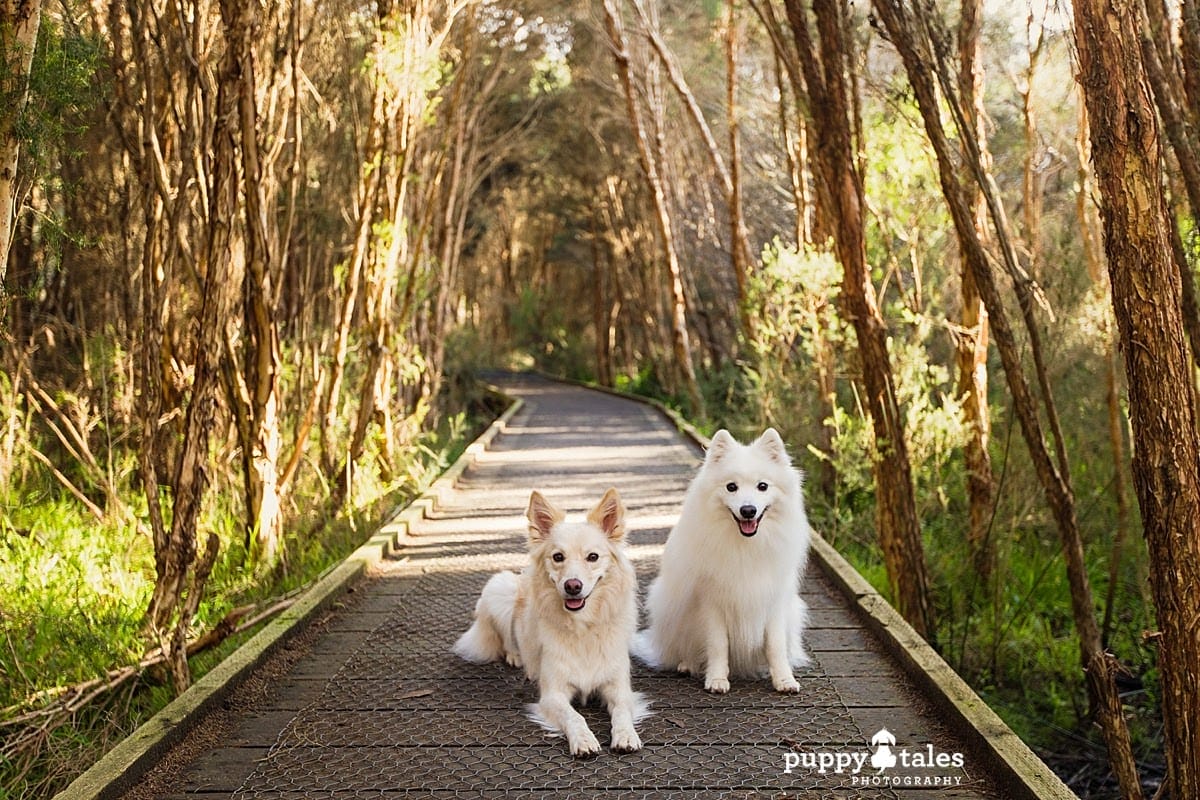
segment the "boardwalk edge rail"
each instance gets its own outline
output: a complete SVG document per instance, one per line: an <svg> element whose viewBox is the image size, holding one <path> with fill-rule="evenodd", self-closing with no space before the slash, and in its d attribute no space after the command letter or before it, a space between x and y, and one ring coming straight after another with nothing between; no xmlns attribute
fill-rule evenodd
<svg viewBox="0 0 1200 800"><path fill-rule="evenodd" d="M945 721L966 737L978 753L985 757L1008 797L1030 800L1079 800L1078 796L1009 727L949 665L900 615L832 545L814 531L811 552L826 574L854 606L856 611L905 672L935 702ZM551 380L579 385L653 407L671 421L677 429L702 449L707 449L710 440L676 411L660 401L595 384L541 373Z"/></svg>
<svg viewBox="0 0 1200 800"><path fill-rule="evenodd" d="M307 590L302 597L91 766L58 795L54 800L107 800L130 790L145 772L196 725L200 718L229 694L236 685L330 605L371 568L403 547L410 527L440 505L459 478L491 444L523 406L523 401L492 389L509 403L507 409L420 495L394 513L366 542Z"/></svg>

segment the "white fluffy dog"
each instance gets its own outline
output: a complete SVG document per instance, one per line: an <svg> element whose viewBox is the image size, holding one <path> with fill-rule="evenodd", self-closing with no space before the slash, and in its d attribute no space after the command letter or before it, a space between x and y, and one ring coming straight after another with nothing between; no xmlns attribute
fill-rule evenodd
<svg viewBox="0 0 1200 800"><path fill-rule="evenodd" d="M611 750L627 753L642 748L634 725L645 713L645 703L631 688L629 648L637 625L636 572L623 550L625 509L615 489L609 489L584 523L567 523L564 513L534 490L527 511L529 526L529 563L520 576L508 571L496 574L487 583L476 606L474 624L455 642L454 653L475 664L505 659L511 666L523 666L529 679L539 684L539 702L529 708L538 724L566 737L572 755L583 758L600 752L600 745L581 714L571 705L574 698L584 701L594 693L602 698L611 717Z"/></svg>
<svg viewBox="0 0 1200 800"><path fill-rule="evenodd" d="M800 691L792 668L808 663L801 639L808 611L799 594L799 584L806 565L811 535L804 506L801 474L792 465L783 442L776 430L770 427L750 445L741 445L724 429L713 437L703 465L686 493L679 521L668 536L658 577L652 582L648 597L649 627L637 636L634 654L654 668L704 675L704 688L711 693L725 693L730 689L730 675L760 677L766 668L776 691L792 693Z"/></svg>

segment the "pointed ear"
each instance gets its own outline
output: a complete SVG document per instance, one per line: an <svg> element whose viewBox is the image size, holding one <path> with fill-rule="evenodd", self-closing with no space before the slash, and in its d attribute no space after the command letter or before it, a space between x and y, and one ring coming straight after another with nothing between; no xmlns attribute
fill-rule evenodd
<svg viewBox="0 0 1200 800"><path fill-rule="evenodd" d="M716 432L711 439L706 454L705 463L715 463L721 460L727 453L732 446L738 443L727 430L721 429Z"/></svg>
<svg viewBox="0 0 1200 800"><path fill-rule="evenodd" d="M776 428L770 427L754 442L753 447L757 448L767 454L771 459L783 464L790 465L790 460L784 443Z"/></svg>
<svg viewBox="0 0 1200 800"><path fill-rule="evenodd" d="M546 500L537 490L532 492L527 512L529 537L533 541L542 541L548 537L553 527L565 519L565 514Z"/></svg>
<svg viewBox="0 0 1200 800"><path fill-rule="evenodd" d="M608 538L614 541L621 541L625 535L625 508L615 488L610 488L606 492L599 503L588 515L587 520L605 533Z"/></svg>

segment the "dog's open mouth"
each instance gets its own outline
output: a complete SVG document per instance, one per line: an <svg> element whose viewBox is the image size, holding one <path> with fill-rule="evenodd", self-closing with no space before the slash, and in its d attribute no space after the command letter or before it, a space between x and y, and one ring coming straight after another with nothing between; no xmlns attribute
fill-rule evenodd
<svg viewBox="0 0 1200 800"><path fill-rule="evenodd" d="M761 522L769 506L761 511L756 517L749 519L734 514L733 517L738 526L740 533L747 538L754 536L757 532Z"/></svg>
<svg viewBox="0 0 1200 800"><path fill-rule="evenodd" d="M584 608L586 602L586 598L580 597L569 597L564 599L564 607L570 611L578 611Z"/></svg>

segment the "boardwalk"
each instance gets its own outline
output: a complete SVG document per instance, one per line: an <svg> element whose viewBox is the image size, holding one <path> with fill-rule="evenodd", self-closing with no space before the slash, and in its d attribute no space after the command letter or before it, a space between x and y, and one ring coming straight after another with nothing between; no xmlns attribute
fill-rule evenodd
<svg viewBox="0 0 1200 800"><path fill-rule="evenodd" d="M468 623L475 596L491 572L523 565L525 504L533 487L575 515L591 507L609 485L618 487L629 509L631 551L644 592L688 481L699 462L697 453L656 410L628 400L524 377L507 385L527 403L434 515L420 524L398 556L357 585L344 602L275 656L151 772L127 798L264 798L420 797L433 798L650 797L659 798L759 797L970 798L1003 796L965 743L954 738L878 647L831 583L814 566L804 585L814 624L806 637L815 664L798 674L803 689L797 697L774 694L766 682L736 682L728 696L706 695L698 680L635 668L634 686L651 697L656 714L639 725L645 748L637 753L572 761L561 740L549 739L521 713L537 696L517 671L500 665L474 666L456 660L447 649ZM859 773L786 766L793 761L872 756L871 736L886 726L909 756L961 755L962 767L899 764L881 773L867 762ZM605 714L592 708L585 712L603 744L608 732Z"/></svg>

